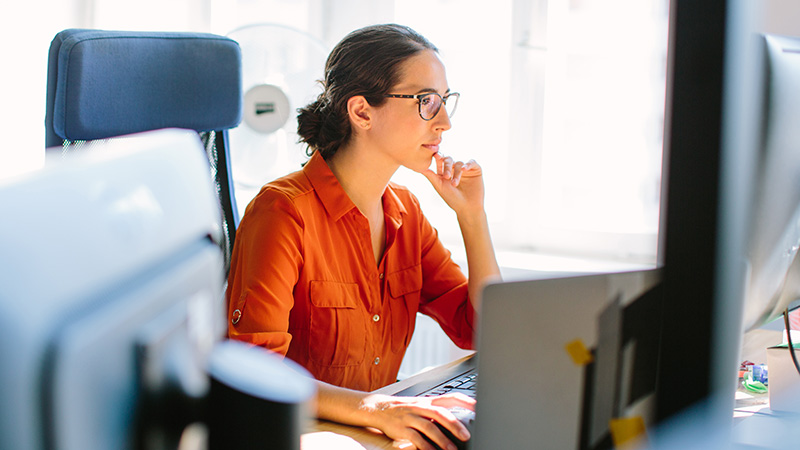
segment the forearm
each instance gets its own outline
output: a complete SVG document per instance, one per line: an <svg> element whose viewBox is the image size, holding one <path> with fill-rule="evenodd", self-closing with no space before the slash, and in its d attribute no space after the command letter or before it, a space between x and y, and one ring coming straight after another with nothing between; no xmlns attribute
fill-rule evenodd
<svg viewBox="0 0 800 450"><path fill-rule="evenodd" d="M490 235L487 217L484 210L469 214L459 215L458 220L464 242L468 266L468 278L469 282L468 289L470 298L476 311L480 311L480 298L483 287L489 282L502 279Z"/></svg>
<svg viewBox="0 0 800 450"><path fill-rule="evenodd" d="M318 391L316 405L316 415L318 418L344 424L366 427L369 426L376 426L373 422L375 418L370 412L369 402L365 401L373 394L344 388L319 381L317 381Z"/></svg>

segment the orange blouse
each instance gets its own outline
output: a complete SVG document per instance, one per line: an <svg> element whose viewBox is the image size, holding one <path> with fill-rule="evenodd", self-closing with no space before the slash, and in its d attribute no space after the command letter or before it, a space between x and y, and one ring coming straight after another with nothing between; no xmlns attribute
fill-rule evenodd
<svg viewBox="0 0 800 450"><path fill-rule="evenodd" d="M438 233L425 218L415 197L403 187L390 182L383 196L386 231L386 248L380 263L375 265L368 221L348 197L322 157L315 153L302 170L265 185L247 208L236 234L227 291L229 337L264 347L287 356L309 370L317 379L339 386L370 391L394 382L413 332L418 311L433 317L457 346L473 348L474 312L468 297L467 279L438 239Z"/></svg>

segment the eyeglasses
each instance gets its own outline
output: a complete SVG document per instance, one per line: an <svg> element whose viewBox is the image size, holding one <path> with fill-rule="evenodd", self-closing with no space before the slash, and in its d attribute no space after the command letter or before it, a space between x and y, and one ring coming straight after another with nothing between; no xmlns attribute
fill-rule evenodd
<svg viewBox="0 0 800 450"><path fill-rule="evenodd" d="M430 93L411 95L407 94L386 94L385 97L389 98L418 99L418 109L420 117L426 121L432 120L437 114L444 103L448 118L454 115L460 94L456 92L452 92L442 97L439 93L432 92Z"/></svg>

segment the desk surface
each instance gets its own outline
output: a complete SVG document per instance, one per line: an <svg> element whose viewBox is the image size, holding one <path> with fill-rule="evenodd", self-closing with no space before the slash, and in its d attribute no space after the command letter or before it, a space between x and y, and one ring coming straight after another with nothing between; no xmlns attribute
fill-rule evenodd
<svg viewBox="0 0 800 450"><path fill-rule="evenodd" d="M757 395L750 394L745 398L737 396L732 437L734 448L761 449L774 449L795 448L794 443L800 442L800 415L788 415L770 412L767 394ZM326 421L317 420L312 422L310 430L301 436L301 450L393 450L392 441L379 432L360 427L354 427ZM444 379L454 368L470 359L474 355L470 355L439 367L375 391L382 394L395 394L418 384L428 385Z"/></svg>
<svg viewBox="0 0 800 450"><path fill-rule="evenodd" d="M380 432L371 430L361 427L356 427L320 420L312 422L311 430L301 436L301 450L393 450L392 441ZM473 355L469 355L401 381L374 391L376 393L392 395L418 384L432 383L438 380L443 380L452 369L473 357Z"/></svg>

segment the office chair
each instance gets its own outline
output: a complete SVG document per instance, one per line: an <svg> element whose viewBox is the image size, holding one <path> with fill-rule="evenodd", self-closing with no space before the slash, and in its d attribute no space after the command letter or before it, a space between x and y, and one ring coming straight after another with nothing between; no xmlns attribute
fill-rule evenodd
<svg viewBox="0 0 800 450"><path fill-rule="evenodd" d="M226 37L202 33L106 31L82 29L67 29L54 36L49 51L45 125L48 160L58 147L64 156L83 147L91 147L91 141L163 128L182 128L196 131L205 147L222 214L221 246L227 272L239 217L234 194L229 155L227 130L238 125L242 117L241 53L238 43Z"/></svg>

